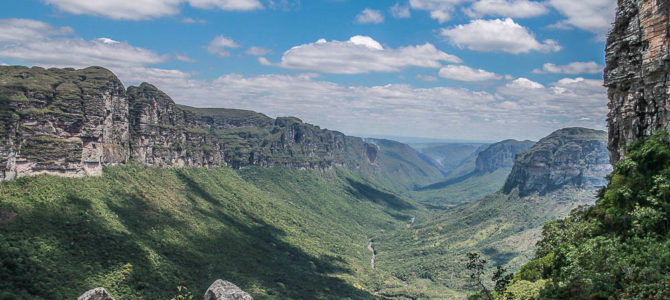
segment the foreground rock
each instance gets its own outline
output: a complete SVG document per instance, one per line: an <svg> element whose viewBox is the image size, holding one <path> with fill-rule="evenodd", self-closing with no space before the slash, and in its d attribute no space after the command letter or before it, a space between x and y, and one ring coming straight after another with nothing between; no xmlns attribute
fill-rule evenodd
<svg viewBox="0 0 670 300"><path fill-rule="evenodd" d="M508 177L503 188L504 193L509 193L518 188L520 197L536 193L542 195L568 185L583 189L592 189L600 187L606 184L606 176L613 170L609 162L607 148L607 135L604 131L582 128L566 128L557 131L542 139L529 150L518 155L512 171Z"/></svg>
<svg viewBox="0 0 670 300"><path fill-rule="evenodd" d="M204 300L254 300L251 296L232 283L218 279L209 287L204 296Z"/></svg>
<svg viewBox="0 0 670 300"><path fill-rule="evenodd" d="M104 288L100 287L93 289L86 292L79 297L78 296L78 300L115 300Z"/></svg>
<svg viewBox="0 0 670 300"><path fill-rule="evenodd" d="M605 84L608 88L609 104L610 112L608 116L609 138L609 149L612 163L616 163L624 155L624 148L639 138L651 135L659 130L667 129L670 122L670 51L670 39L666 38L670 35L670 1L630 0L620 0L615 23L607 41L606 56L607 66L604 73Z"/></svg>

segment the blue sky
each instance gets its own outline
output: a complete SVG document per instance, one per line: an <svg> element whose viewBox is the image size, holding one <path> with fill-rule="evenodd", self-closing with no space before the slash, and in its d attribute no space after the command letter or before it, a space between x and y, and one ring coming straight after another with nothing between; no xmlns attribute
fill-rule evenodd
<svg viewBox="0 0 670 300"><path fill-rule="evenodd" d="M273 116L294 115L308 122L354 135L390 135L469 140L538 139L558 128L576 126L604 129L607 110L606 90L602 86L605 38L614 16L616 0L403 0L399 1L325 0L130 0L104 1L78 0L4 0L0 6L0 63L55 67L100 65L110 68L127 86L147 81L166 91L178 103L196 106L252 109Z"/></svg>

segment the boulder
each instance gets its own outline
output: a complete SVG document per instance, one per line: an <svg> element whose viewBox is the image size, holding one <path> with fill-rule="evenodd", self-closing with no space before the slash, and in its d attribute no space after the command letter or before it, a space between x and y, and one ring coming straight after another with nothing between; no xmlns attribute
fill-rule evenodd
<svg viewBox="0 0 670 300"><path fill-rule="evenodd" d="M100 287L89 290L89 291L86 292L79 297L78 296L78 300L115 300L104 288Z"/></svg>
<svg viewBox="0 0 670 300"><path fill-rule="evenodd" d="M253 300L253 298L247 293L243 291L233 283L219 279L217 279L208 289L205 294L204 300Z"/></svg>

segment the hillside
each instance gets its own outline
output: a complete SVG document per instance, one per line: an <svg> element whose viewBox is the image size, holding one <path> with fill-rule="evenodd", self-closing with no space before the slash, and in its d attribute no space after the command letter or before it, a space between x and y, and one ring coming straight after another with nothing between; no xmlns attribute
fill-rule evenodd
<svg viewBox="0 0 670 300"><path fill-rule="evenodd" d="M596 187L588 185L579 185L577 180L568 180L565 185L546 193L539 190L520 196L518 188L506 193L498 187L499 192L486 196L479 200L456 208L447 210L429 219L421 220L408 229L387 234L378 239L377 265L380 270L389 271L399 278L411 282L429 279L434 285L445 286L454 291L459 291L461 296L468 293L470 280L465 269L465 254L469 252L480 252L496 265L506 266L514 271L535 254L535 242L539 240L542 225L546 222L567 216L571 210L582 205L589 205L594 203L596 195ZM581 128L556 131L531 147L528 151L518 155L513 168L518 170L527 163L527 154L551 149L552 157L564 152L559 148L547 148L563 140L566 131L571 132L575 130L588 132L598 136L599 147L590 148L592 135L575 135L571 142L591 151L583 151L575 155L569 155L566 162L576 164L591 156L602 157L607 155L605 137L606 133L602 131L593 131ZM606 161L596 165L589 165L588 170L606 170L610 166ZM593 172L580 172L578 176L583 176L587 179L594 179L600 174ZM531 156L530 166L542 163L541 156ZM398 294L406 293L421 294L418 290L394 290ZM560 165L548 165L551 171L561 171ZM540 185L528 182L528 186L535 187ZM429 297L440 298L439 293Z"/></svg>
<svg viewBox="0 0 670 300"><path fill-rule="evenodd" d="M409 144L415 149L438 163L445 174L449 176L459 176L474 170L475 166L475 160L478 154L481 150L485 149L488 144L476 143L427 143L425 144Z"/></svg>
<svg viewBox="0 0 670 300"><path fill-rule="evenodd" d="M180 281L199 296L214 279L223 277L234 282L257 299L371 299L371 293L385 282L401 282L384 271L372 271L367 246L369 237L404 226L417 211L411 203L362 183L344 169L324 172L286 168L248 168L238 171L223 167L213 168L163 169L133 164L106 168L103 176L79 179L45 176L26 178L0 185L0 293L3 299L72 299L89 289L102 285L120 300L138 297L170 299Z"/></svg>

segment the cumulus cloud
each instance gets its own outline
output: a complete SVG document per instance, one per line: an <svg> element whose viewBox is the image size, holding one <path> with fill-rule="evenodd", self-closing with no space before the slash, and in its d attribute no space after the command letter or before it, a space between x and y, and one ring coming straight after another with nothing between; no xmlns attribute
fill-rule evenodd
<svg viewBox="0 0 670 300"><path fill-rule="evenodd" d="M290 69L313 71L340 74L356 74L374 72L398 72L409 67L437 68L441 67L443 62L456 63L463 62L457 57L438 50L433 44L428 44L395 48L385 48L378 42L367 36L355 36L346 41L328 41L321 39L316 42L293 47L284 53L279 63L272 63L264 59L259 61L265 64L270 64Z"/></svg>
<svg viewBox="0 0 670 300"><path fill-rule="evenodd" d="M410 18L411 16L410 10L408 5L402 5L399 3L397 3L389 9L389 11L393 17L399 19L406 18Z"/></svg>
<svg viewBox="0 0 670 300"><path fill-rule="evenodd" d="M494 80L503 79L500 75L480 69L474 69L466 66L460 65L449 65L444 67L439 70L439 76L443 78L469 82L482 81Z"/></svg>
<svg viewBox="0 0 670 300"><path fill-rule="evenodd" d="M260 47L254 46L249 48L244 52L248 55L259 56L265 55L271 53L271 50Z"/></svg>
<svg viewBox="0 0 670 300"><path fill-rule="evenodd" d="M514 54L527 53L532 51L549 52L555 52L560 50L561 48L556 41L548 39L540 43L527 28L523 27L510 18L503 19L483 20L474 20L467 24L441 29L441 35L449 38L451 42L460 47L465 47L472 50L485 52L496 51L501 51Z"/></svg>
<svg viewBox="0 0 670 300"><path fill-rule="evenodd" d="M236 42L229 38L222 35L219 35L212 40L207 47L208 52L223 57L229 56L231 54L225 49L232 48L237 48L240 46Z"/></svg>
<svg viewBox="0 0 670 300"><path fill-rule="evenodd" d="M257 0L126 0L104 1L80 0L43 0L45 3L53 5L59 9L66 12L79 15L92 15L105 17L113 19L132 20L143 20L177 14L180 10L180 6L184 3L188 3L190 6L203 9L211 9L216 8L224 10L246 11L251 10L262 9L263 5Z"/></svg>
<svg viewBox="0 0 670 300"><path fill-rule="evenodd" d="M21 42L33 40L38 40L46 38L50 36L66 35L70 35L74 34L74 30L70 27L54 27L49 24L39 21L28 19L21 19L14 18L10 19L0 19L0 42Z"/></svg>
<svg viewBox="0 0 670 300"><path fill-rule="evenodd" d="M371 23L378 24L384 22L384 17L382 13L378 10L370 9L371 8L366 8L358 14L355 18L356 23L362 24Z"/></svg>
<svg viewBox="0 0 670 300"><path fill-rule="evenodd" d="M451 19L451 16L456 6L464 2L468 2L468 0L410 0L409 3L411 8L417 10L424 10L429 11L431 18L436 19L439 23L443 23Z"/></svg>
<svg viewBox="0 0 670 300"><path fill-rule="evenodd" d="M572 74L589 74L602 73L604 66L600 65L595 62L591 61L592 62L573 62L566 65L557 65L550 63L545 63L541 69L536 69L532 72L538 74L549 73Z"/></svg>
<svg viewBox="0 0 670 300"><path fill-rule="evenodd" d="M609 29L614 20L617 4L617 0L591 0L587 1L581 0L548 0L547 3L568 18L554 25L554 27L561 28L569 28L573 27L594 33L600 40L604 40Z"/></svg>
<svg viewBox="0 0 670 300"><path fill-rule="evenodd" d="M526 0L479 0L473 4L469 9L464 9L465 13L471 17L480 18L484 16L497 16L517 18L527 18L534 17L546 14L548 10L543 3Z"/></svg>

